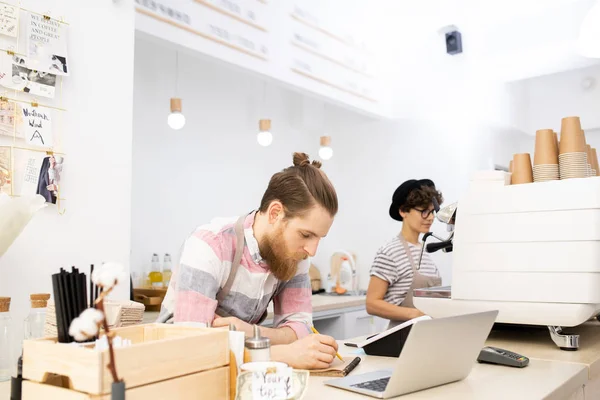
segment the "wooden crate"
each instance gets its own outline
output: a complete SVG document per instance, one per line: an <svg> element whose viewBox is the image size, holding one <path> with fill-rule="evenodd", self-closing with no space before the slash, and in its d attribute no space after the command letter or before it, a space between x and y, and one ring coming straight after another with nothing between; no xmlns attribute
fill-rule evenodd
<svg viewBox="0 0 600 400"><path fill-rule="evenodd" d="M215 369L171 379L133 388L126 388L126 400L160 400L169 399L186 400L209 399L230 399L229 367L221 367ZM76 391L61 387L30 381L23 381L22 394L22 400L111 400L111 394L99 395L93 395Z"/></svg>
<svg viewBox="0 0 600 400"><path fill-rule="evenodd" d="M152 393L165 385L174 384L166 381L186 378L185 382L192 378L183 375L195 376L197 380L205 380L208 375L213 383L229 394L229 371L230 355L228 334L227 330L176 326L168 324L147 324L113 329L118 336L132 341L132 347L114 348L118 376L125 381L128 399L130 391L134 389L139 393ZM73 397L73 399L85 398L96 399L110 393L112 381L111 373L106 366L109 362L108 351L99 352L91 348L58 343L56 338L26 340L23 344L23 370L24 388L28 387L28 392L35 394L37 389L51 390L50 380L82 397ZM53 398L51 397L25 397L26 399ZM161 397L151 396L144 399Z"/></svg>

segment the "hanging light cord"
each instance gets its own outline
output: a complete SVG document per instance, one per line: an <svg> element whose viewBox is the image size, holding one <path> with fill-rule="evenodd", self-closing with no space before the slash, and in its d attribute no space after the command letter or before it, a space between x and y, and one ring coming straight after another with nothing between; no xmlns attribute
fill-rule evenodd
<svg viewBox="0 0 600 400"><path fill-rule="evenodd" d="M262 110L261 117L259 118L263 119L265 118L266 108L266 102L267 82L265 78L263 85L263 95Z"/></svg>
<svg viewBox="0 0 600 400"><path fill-rule="evenodd" d="M178 52L176 49L176 69L175 67L176 72L175 77L175 97L178 97L178 77L179 73L178 60Z"/></svg>

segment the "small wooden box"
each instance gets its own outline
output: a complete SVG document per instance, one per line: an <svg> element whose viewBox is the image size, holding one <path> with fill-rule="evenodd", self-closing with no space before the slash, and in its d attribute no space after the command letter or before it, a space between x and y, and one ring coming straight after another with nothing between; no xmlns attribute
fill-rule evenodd
<svg viewBox="0 0 600 400"><path fill-rule="evenodd" d="M113 329L118 336L132 341L132 346L114 349L118 377L126 382L127 398L160 399L159 393L178 393L178 386L205 390L209 386L217 393L226 394L211 398L229 398L229 369L230 357L228 331L219 329L185 327L166 324L148 324ZM77 399L99 399L110 398L112 377L107 367L109 360L108 350L100 352L89 347L57 343L56 337L23 341L23 395L25 400L46 398ZM192 398L197 398L198 391L187 391ZM170 395L171 398L184 398Z"/></svg>
<svg viewBox="0 0 600 400"><path fill-rule="evenodd" d="M144 304L146 311L160 311L163 300L166 295L167 289L165 288L133 288L134 296L134 301Z"/></svg>

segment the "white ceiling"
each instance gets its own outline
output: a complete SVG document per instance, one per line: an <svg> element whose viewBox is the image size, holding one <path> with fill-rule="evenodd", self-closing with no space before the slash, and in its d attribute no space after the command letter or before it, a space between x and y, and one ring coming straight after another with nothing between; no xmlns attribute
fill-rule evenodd
<svg viewBox="0 0 600 400"><path fill-rule="evenodd" d="M485 0L422 0L416 1L376 0L383 12L380 18L390 21L382 26L394 26L399 33L396 39L396 52L408 53L421 45L431 47L431 34L438 34L438 30L447 25L456 25L463 36L463 52L461 56L469 65L469 69L482 71L502 81L513 81L585 67L600 63L599 59L589 59L579 56L576 51L576 42L582 20L596 0L503 0L499 1ZM440 45L430 50L444 53L443 38L439 36ZM389 38L389 28L387 34L380 29L379 37ZM391 44L385 40L385 47Z"/></svg>

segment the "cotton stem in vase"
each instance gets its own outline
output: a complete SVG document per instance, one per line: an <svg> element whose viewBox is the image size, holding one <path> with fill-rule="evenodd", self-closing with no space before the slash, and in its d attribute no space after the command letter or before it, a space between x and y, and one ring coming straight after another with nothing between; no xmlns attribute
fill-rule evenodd
<svg viewBox="0 0 600 400"><path fill-rule="evenodd" d="M103 313L102 325L107 339L109 355L110 362L108 366L112 376L114 382L118 382L119 380L116 369L115 359L114 355L113 342L114 332L110 332L110 331L106 317L104 306L104 298L109 294L112 288L107 291L103 289L100 295L95 304L97 309Z"/></svg>
<svg viewBox="0 0 600 400"><path fill-rule="evenodd" d="M95 302L95 308L88 308L78 317L73 320L70 326L69 333L76 341L84 341L92 339L98 335L100 325L104 329L104 333L107 339L109 355L109 363L107 366L115 383L120 382L117 374L113 343L114 332L110 331L105 312L104 300L117 284L127 280L127 276L122 265L115 263L105 263L99 268L94 270L92 274L92 282L103 290Z"/></svg>

